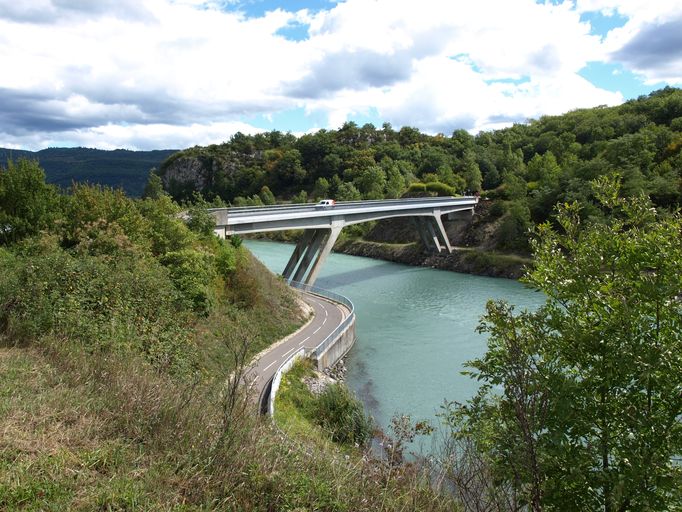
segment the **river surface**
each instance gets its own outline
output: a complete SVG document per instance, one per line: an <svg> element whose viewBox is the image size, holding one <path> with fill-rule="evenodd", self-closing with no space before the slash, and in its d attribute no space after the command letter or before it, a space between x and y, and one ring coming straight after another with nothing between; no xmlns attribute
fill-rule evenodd
<svg viewBox="0 0 682 512"><path fill-rule="evenodd" d="M444 400L464 402L475 394L478 384L463 374L466 361L484 355L487 337L475 331L488 299L503 299L522 308L534 309L543 302L543 296L512 280L468 275L333 253L326 261L315 285L345 295L354 303L357 316L356 332L358 338L347 359L347 385L355 391L379 426L386 428L395 414L409 414L413 420L429 420L437 424L436 416ZM272 272L281 273L293 250L293 245L271 242L248 240L245 244Z"/></svg>

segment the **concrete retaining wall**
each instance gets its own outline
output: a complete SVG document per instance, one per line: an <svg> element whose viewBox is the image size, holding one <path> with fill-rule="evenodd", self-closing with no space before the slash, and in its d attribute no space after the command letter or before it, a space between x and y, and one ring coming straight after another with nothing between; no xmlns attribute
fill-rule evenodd
<svg viewBox="0 0 682 512"><path fill-rule="evenodd" d="M321 371L336 364L343 356L345 356L352 347L356 339L355 324L355 314L346 328L340 333L335 341L331 344L320 354L313 354L313 358L317 360L317 368Z"/></svg>

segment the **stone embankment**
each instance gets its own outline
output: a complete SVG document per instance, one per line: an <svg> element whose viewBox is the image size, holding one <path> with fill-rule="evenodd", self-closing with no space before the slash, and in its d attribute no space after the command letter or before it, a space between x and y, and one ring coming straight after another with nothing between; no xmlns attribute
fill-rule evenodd
<svg viewBox="0 0 682 512"><path fill-rule="evenodd" d="M343 382L345 379L347 369L345 365L345 358L343 358L331 367L326 368L322 371L315 371L315 377L306 377L303 381L310 391L315 395L321 394L328 385Z"/></svg>

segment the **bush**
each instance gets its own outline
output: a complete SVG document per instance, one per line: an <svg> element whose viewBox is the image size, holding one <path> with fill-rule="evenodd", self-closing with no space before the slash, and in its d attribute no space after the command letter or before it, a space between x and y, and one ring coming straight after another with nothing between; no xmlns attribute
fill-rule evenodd
<svg viewBox="0 0 682 512"><path fill-rule="evenodd" d="M419 182L415 182L410 184L408 189L408 193L413 193L426 192L426 184Z"/></svg>
<svg viewBox="0 0 682 512"><path fill-rule="evenodd" d="M452 196L456 194L455 188L443 183L435 181L437 182L429 182L424 185L427 191L436 193L439 196Z"/></svg>
<svg viewBox="0 0 682 512"><path fill-rule="evenodd" d="M332 440L344 444L357 444L362 446L370 439L373 429L372 421L365 415L362 405L345 386L338 384L333 384L326 387L315 402L314 420L331 434Z"/></svg>
<svg viewBox="0 0 682 512"><path fill-rule="evenodd" d="M495 201L493 200L488 212L488 216L492 219L496 219L503 216L507 212L507 208L504 202L499 200Z"/></svg>
<svg viewBox="0 0 682 512"><path fill-rule="evenodd" d="M184 249L167 253L160 258L160 262L169 269L171 279L186 302L198 313L207 314L210 308L210 302L209 285L215 276L213 259L212 255L192 249Z"/></svg>
<svg viewBox="0 0 682 512"><path fill-rule="evenodd" d="M215 263L219 275L223 277L227 277L236 270L237 261L236 250L234 245L221 240L215 256Z"/></svg>
<svg viewBox="0 0 682 512"><path fill-rule="evenodd" d="M44 336L69 340L91 352L106 350L122 353L129 351L145 355L155 367L173 373L184 373L190 371L194 357L187 330L182 327L186 315L177 308L178 294L168 278L168 272L153 258L93 256L88 254L73 254L58 247L56 239L44 237L25 241L14 254L3 251L0 255L0 274L7 277L0 280L0 333L15 343L40 343Z"/></svg>

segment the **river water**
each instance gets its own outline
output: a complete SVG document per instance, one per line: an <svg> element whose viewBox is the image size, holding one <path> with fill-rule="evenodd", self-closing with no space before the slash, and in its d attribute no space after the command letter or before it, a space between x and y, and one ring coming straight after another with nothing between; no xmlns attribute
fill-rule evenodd
<svg viewBox="0 0 682 512"><path fill-rule="evenodd" d="M484 355L487 336L474 332L489 299L503 299L522 308L534 309L543 302L543 296L512 280L468 275L333 253L329 256L316 282L317 286L339 293L351 299L355 306L357 317L356 331L358 338L347 359L347 385L355 391L377 423L385 429L395 414L409 414L413 420L429 420L436 423L436 415L445 400L465 401L473 396L478 386L472 379L461 374L466 361ZM272 272L281 273L294 248L292 244L247 240L245 244Z"/></svg>

